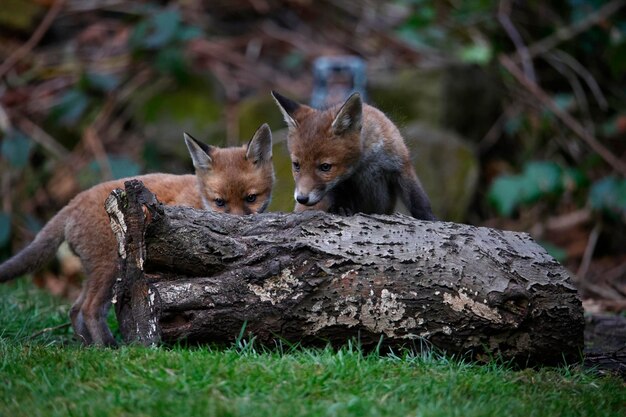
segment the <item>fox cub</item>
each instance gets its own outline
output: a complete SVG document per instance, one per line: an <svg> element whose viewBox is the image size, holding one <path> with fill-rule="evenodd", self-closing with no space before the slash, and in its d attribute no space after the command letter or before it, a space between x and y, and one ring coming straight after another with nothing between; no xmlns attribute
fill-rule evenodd
<svg viewBox="0 0 626 417"><path fill-rule="evenodd" d="M390 214L394 212L398 197L414 217L425 220L435 220L428 197L422 188L411 163L409 152L397 127L378 109L363 103L359 94L355 92L341 105L324 110L317 110L272 92L274 98L288 126L288 147L292 163L292 170L295 181L294 197L296 201L295 211L316 209L337 213L367 213Z"/></svg>
<svg viewBox="0 0 626 417"><path fill-rule="evenodd" d="M54 256L59 245L65 240L79 257L87 276L80 295L71 308L70 317L75 334L85 345L116 345L115 340L106 322L107 313L110 307L113 285L116 278L117 247L103 203L114 188L123 188L125 179L120 179L99 184L78 194L45 225L32 242L16 255L0 265L0 283L37 269ZM274 178L272 159L272 138L270 128L264 123L246 146L222 149L204 144L185 134L184 138L193 161L196 175L174 175L158 173L135 177L143 182L165 205L181 205L240 215L263 212L269 205Z"/></svg>

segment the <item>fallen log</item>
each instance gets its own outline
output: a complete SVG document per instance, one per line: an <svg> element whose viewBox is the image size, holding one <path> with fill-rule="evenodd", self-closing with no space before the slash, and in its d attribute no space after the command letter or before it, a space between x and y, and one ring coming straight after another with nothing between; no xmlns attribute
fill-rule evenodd
<svg viewBox="0 0 626 417"><path fill-rule="evenodd" d="M478 359L488 359L494 355L520 362L549 364L579 360L583 347L583 309L576 290L566 270L526 234L445 222L427 222L401 215L385 216L361 214L345 217L320 212L272 213L240 217L160 204L140 181L126 182L126 191L115 190L105 203L119 243L120 277L113 292L116 311L124 341L147 344L185 342L229 344L243 331L262 344L272 344L278 340L310 346L344 344L353 337L362 347L418 348L435 347L450 354L470 355Z"/></svg>

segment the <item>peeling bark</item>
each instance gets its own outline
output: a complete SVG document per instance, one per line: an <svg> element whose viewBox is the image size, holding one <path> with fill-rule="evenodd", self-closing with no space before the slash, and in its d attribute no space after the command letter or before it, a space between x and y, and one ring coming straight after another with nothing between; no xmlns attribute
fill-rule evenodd
<svg viewBox="0 0 626 417"><path fill-rule="evenodd" d="M119 267L119 276L114 286L112 302L115 306L121 332L125 342L136 342L146 345L152 345L159 342L161 333L158 320L160 304L157 300L158 295L153 286L146 281L144 274L144 265L146 254L144 239L145 228L148 222L144 215L143 206L152 207L159 204L154 195L146 189L140 181L125 182L126 191L114 190L105 202L105 208L109 215L111 227L118 241Z"/></svg>
<svg viewBox="0 0 626 417"><path fill-rule="evenodd" d="M272 344L277 338L306 345L341 344L354 337L366 348L377 346L424 348L432 345L451 354L468 354L480 360L494 354L525 363L555 363L581 359L584 323L581 302L566 270L525 234L452 223L420 221L406 216L355 215L347 218L320 212L276 213L238 217L180 207L164 206L148 199L138 199L129 192L113 194L127 226L139 221L146 225L144 236L124 240L121 282L116 291L118 320L122 323L134 314L134 330L122 325L125 340L173 343L177 341L231 343L243 327L261 343ZM157 325L157 337L137 330L140 316ZM141 263L132 257L145 252ZM140 185L127 183L126 189ZM137 305L142 314L133 312Z"/></svg>

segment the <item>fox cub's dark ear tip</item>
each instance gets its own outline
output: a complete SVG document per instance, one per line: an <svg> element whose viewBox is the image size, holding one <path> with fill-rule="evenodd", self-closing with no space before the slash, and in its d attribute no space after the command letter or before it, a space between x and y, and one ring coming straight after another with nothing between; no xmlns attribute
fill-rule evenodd
<svg viewBox="0 0 626 417"><path fill-rule="evenodd" d="M272 157L272 135L271 130L268 124L264 122L257 130L247 145L246 155L246 159L251 160L255 163L271 161Z"/></svg>
<svg viewBox="0 0 626 417"><path fill-rule="evenodd" d="M213 148L213 146L204 143L196 139L192 136L186 132L184 132L184 136L185 142L189 150L192 151L193 148L198 148L205 152L207 155L212 152Z"/></svg>
<svg viewBox="0 0 626 417"><path fill-rule="evenodd" d="M259 129L260 130L267 136L268 136L270 141L272 140L272 134L270 126L266 123L265 123L261 125Z"/></svg>
<svg viewBox="0 0 626 417"><path fill-rule="evenodd" d="M272 90L271 93L271 95L274 99L275 100L279 102L285 99L286 98L274 90Z"/></svg>
<svg viewBox="0 0 626 417"><path fill-rule="evenodd" d="M362 116L363 106L360 94L357 91L349 96L339 110L331 126L332 126L334 133L340 135L350 131L360 130L362 125Z"/></svg>
<svg viewBox="0 0 626 417"><path fill-rule="evenodd" d="M359 102L362 103L362 99L360 93L358 92L354 92L346 99L346 103L350 102L351 103L355 103Z"/></svg>
<svg viewBox="0 0 626 417"><path fill-rule="evenodd" d="M194 167L198 170L210 170L212 167L212 160L210 154L213 147L197 140L190 135L186 132L183 132L186 145L193 162Z"/></svg>
<svg viewBox="0 0 626 417"><path fill-rule="evenodd" d="M271 90L271 95L277 100L284 100L288 98L279 93L275 90Z"/></svg>
<svg viewBox="0 0 626 417"><path fill-rule="evenodd" d="M197 141L193 136L186 132L183 132L183 136L186 141L192 141L197 142Z"/></svg>
<svg viewBox="0 0 626 417"><path fill-rule="evenodd" d="M280 94L273 90L272 91L272 95L275 100L280 107L284 109L287 113L291 114L300 107L299 103Z"/></svg>
<svg viewBox="0 0 626 417"><path fill-rule="evenodd" d="M268 124L267 123L263 123L257 130L254 135L253 139L257 138L261 139L265 139L271 143L272 139L272 135L271 130Z"/></svg>

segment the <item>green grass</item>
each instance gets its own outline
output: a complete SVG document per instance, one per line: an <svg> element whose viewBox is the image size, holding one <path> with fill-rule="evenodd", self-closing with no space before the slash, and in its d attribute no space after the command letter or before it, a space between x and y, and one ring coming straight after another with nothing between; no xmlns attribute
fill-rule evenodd
<svg viewBox="0 0 626 417"><path fill-rule="evenodd" d="M228 349L209 348L147 348L128 346L117 349L82 348L71 338L71 330L62 328L37 335L41 330L67 322L68 305L31 286L29 282L22 280L14 284L0 286L0 416L331 416L624 416L626 411L626 386L617 378L596 376L591 372L572 367L517 371L501 364L480 365L429 354L365 355L350 346L338 351L297 349L287 351L259 349L243 342Z"/></svg>

